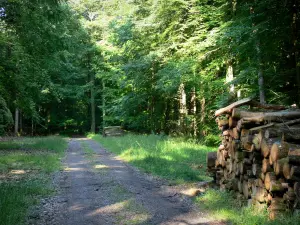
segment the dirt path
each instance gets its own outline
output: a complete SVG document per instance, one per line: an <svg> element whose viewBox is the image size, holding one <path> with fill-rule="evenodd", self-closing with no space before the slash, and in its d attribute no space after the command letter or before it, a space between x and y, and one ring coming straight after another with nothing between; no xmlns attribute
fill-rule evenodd
<svg viewBox="0 0 300 225"><path fill-rule="evenodd" d="M178 193L166 185L162 181L155 179L140 172L120 160L113 155L105 150L97 143L88 139L70 139L69 146L65 163L65 170L57 176L55 183L57 183L60 195L53 198L43 201L42 214L38 217L41 219L30 224L57 225L93 225L116 224L170 224L174 225L181 224L222 224L218 222L209 220L205 215L194 208L190 200L186 197Z"/></svg>

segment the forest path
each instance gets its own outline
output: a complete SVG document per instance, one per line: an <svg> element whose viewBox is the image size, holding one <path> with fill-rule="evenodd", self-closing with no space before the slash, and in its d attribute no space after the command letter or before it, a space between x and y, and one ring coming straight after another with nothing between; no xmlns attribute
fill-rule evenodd
<svg viewBox="0 0 300 225"><path fill-rule="evenodd" d="M58 175L55 182L58 186L59 192L59 196L53 197L45 201L41 210L43 215L41 215L38 224L49 225L93 225L116 224L170 224L174 225L185 224L222 224L222 222L214 221L208 218L201 212L194 207L190 199L178 193L163 182L140 172L136 169L123 162L114 155L108 152L97 143L91 140L83 138L74 138L69 140L69 146L65 160L65 170Z"/></svg>

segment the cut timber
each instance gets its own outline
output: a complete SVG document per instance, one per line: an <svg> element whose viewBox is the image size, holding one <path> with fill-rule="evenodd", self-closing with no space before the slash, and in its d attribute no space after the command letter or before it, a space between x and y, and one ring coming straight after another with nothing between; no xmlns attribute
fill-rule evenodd
<svg viewBox="0 0 300 225"><path fill-rule="evenodd" d="M229 122L228 119L221 119L217 118L216 121L219 127L226 126L228 126Z"/></svg>
<svg viewBox="0 0 300 225"><path fill-rule="evenodd" d="M270 207L268 208L271 210L285 210L286 208L286 204L285 206L284 200L283 198L275 197L276 198L272 198Z"/></svg>
<svg viewBox="0 0 300 225"><path fill-rule="evenodd" d="M229 128L235 128L237 125L238 120L237 122L237 120L231 117L229 119Z"/></svg>
<svg viewBox="0 0 300 225"><path fill-rule="evenodd" d="M265 104L263 104L254 100L251 100L250 105L255 107L265 109L278 110L282 110L287 109L287 107L282 105Z"/></svg>
<svg viewBox="0 0 300 225"><path fill-rule="evenodd" d="M217 152L208 152L207 154L207 158L206 163L207 161L207 166L208 168L215 167L215 162L217 158Z"/></svg>
<svg viewBox="0 0 300 225"><path fill-rule="evenodd" d="M217 154L217 161L216 159L217 163L216 162L217 166L225 167L225 161L226 163L223 153L223 151L218 151Z"/></svg>
<svg viewBox="0 0 300 225"><path fill-rule="evenodd" d="M232 137L237 140L238 139L240 138L240 135L237 129L238 128L233 128L232 131Z"/></svg>
<svg viewBox="0 0 300 225"><path fill-rule="evenodd" d="M244 160L243 159L245 158L245 152L237 151L236 150L234 158L236 162L240 162Z"/></svg>
<svg viewBox="0 0 300 225"><path fill-rule="evenodd" d="M238 181L237 185L238 183L238 189L239 193L243 193L243 181L239 180Z"/></svg>
<svg viewBox="0 0 300 225"><path fill-rule="evenodd" d="M232 143L232 148L234 152L236 152L240 150L241 146L241 144L239 140L233 140Z"/></svg>
<svg viewBox="0 0 300 225"><path fill-rule="evenodd" d="M287 156L288 154L289 149L286 142L278 141L274 143L273 143L270 154L270 163L272 163L272 164L278 160Z"/></svg>
<svg viewBox="0 0 300 225"><path fill-rule="evenodd" d="M265 158L269 156L270 154L273 143L278 141L280 140L276 138L270 139L268 139L262 138L261 145L261 152L262 154Z"/></svg>
<svg viewBox="0 0 300 225"><path fill-rule="evenodd" d="M257 187L256 190L255 196L254 197L257 201L261 203L264 202L265 202L266 198L268 194L266 189L261 187Z"/></svg>
<svg viewBox="0 0 300 225"><path fill-rule="evenodd" d="M242 184L243 193L245 198L248 199L251 195L249 188L248 181L246 180L244 180Z"/></svg>
<svg viewBox="0 0 300 225"><path fill-rule="evenodd" d="M253 151L255 152L251 152L249 156L249 159L255 164L262 164L263 156L262 158L261 152Z"/></svg>
<svg viewBox="0 0 300 225"><path fill-rule="evenodd" d="M283 170L285 162L286 163L288 163L288 158L283 158L279 160L274 164L274 171L277 176L279 175L283 175Z"/></svg>
<svg viewBox="0 0 300 225"><path fill-rule="evenodd" d="M277 197L272 199L270 207L268 208L269 214L269 218L270 220L274 220L280 218L281 218L285 215L286 211L286 204L284 202L283 198L279 198Z"/></svg>
<svg viewBox="0 0 300 225"><path fill-rule="evenodd" d="M300 117L300 110L291 111L287 111L267 112L252 112L246 111L239 109L236 108L232 110L232 117L238 119L243 118L243 120L248 121L256 122L271 121L277 121L281 122L281 121L289 119L298 118Z"/></svg>
<svg viewBox="0 0 300 225"><path fill-rule="evenodd" d="M290 152L294 152L295 150L300 149L300 146L298 145L292 144L282 141L278 142L275 142L272 146L270 154L270 162L275 162L280 159L288 156Z"/></svg>
<svg viewBox="0 0 300 225"><path fill-rule="evenodd" d="M290 171L291 176L300 176L300 167L298 166L292 166L291 169L291 173Z"/></svg>
<svg viewBox="0 0 300 225"><path fill-rule="evenodd" d="M223 136L232 136L232 130L226 130L224 131L223 132Z"/></svg>
<svg viewBox="0 0 300 225"><path fill-rule="evenodd" d="M259 150L261 149L261 145L263 137L263 133L261 130L259 133L255 134L253 139L252 141L254 148L254 150Z"/></svg>
<svg viewBox="0 0 300 225"><path fill-rule="evenodd" d="M265 173L273 171L272 170L272 168L270 164L268 159L264 158L266 159L263 159L262 164L262 172Z"/></svg>
<svg viewBox="0 0 300 225"><path fill-rule="evenodd" d="M111 136L123 136L124 134L124 132L122 128L120 127L122 126L111 126L107 127L104 127L103 130L103 135L104 137Z"/></svg>
<svg viewBox="0 0 300 225"><path fill-rule="evenodd" d="M267 174L266 172L265 181L265 188L268 190L270 190L271 182L276 181L276 177L274 172L268 172Z"/></svg>
<svg viewBox="0 0 300 225"><path fill-rule="evenodd" d="M252 174L257 177L259 177L259 175L262 171L261 165L257 164L252 164Z"/></svg>
<svg viewBox="0 0 300 225"><path fill-rule="evenodd" d="M294 166L287 163L286 162L284 169L284 177L289 180L296 181L300 181L300 167L298 166Z"/></svg>
<svg viewBox="0 0 300 225"><path fill-rule="evenodd" d="M288 157L287 159L283 166L283 174L285 178L289 180L291 178L290 174L291 166L288 161Z"/></svg>
<svg viewBox="0 0 300 225"><path fill-rule="evenodd" d="M269 191L272 192L283 192L286 188L287 190L287 185L288 187L287 183L281 183L284 181L280 180L274 180L270 182L270 187Z"/></svg>
<svg viewBox="0 0 300 225"><path fill-rule="evenodd" d="M278 128L272 128L266 129L265 134L265 138L279 137L283 137L283 140L287 141L300 140L300 129L299 127L295 128L289 127L282 127Z"/></svg>
<svg viewBox="0 0 300 225"><path fill-rule="evenodd" d="M295 182L294 185L293 189L294 187L294 192L298 200L300 200L300 182Z"/></svg>
<svg viewBox="0 0 300 225"><path fill-rule="evenodd" d="M253 149L252 147L253 135L247 134L249 135L241 136L241 144L242 148L248 151L254 150Z"/></svg>
<svg viewBox="0 0 300 225"><path fill-rule="evenodd" d="M288 154L289 163L294 164L298 164L299 166L300 162L300 148L298 149L290 149L289 153Z"/></svg>
<svg viewBox="0 0 300 225"><path fill-rule="evenodd" d="M226 107L220 109L215 112L215 116L219 116L225 113L231 113L234 108L240 106L244 105L250 102L251 100L251 98L247 98L243 99L233 103Z"/></svg>

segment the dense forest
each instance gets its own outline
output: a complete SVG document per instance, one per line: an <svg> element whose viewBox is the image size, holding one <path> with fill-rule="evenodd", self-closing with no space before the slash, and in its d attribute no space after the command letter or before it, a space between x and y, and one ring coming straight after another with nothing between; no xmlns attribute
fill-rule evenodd
<svg viewBox="0 0 300 225"><path fill-rule="evenodd" d="M214 110L242 97L251 97L262 103L291 105L300 103L300 64L299 53L300 21L299 17L300 5L299 0L137 0L0 0L0 133L34 135L38 134L98 132L106 125L121 125L126 129L138 132L172 134L199 137L214 135Z"/></svg>

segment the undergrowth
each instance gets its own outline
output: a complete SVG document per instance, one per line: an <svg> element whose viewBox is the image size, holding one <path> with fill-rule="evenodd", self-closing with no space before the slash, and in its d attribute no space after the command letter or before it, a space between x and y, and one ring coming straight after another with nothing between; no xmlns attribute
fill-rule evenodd
<svg viewBox="0 0 300 225"><path fill-rule="evenodd" d="M51 185L51 173L60 169L61 165L60 161L64 154L67 144L63 138L56 136L50 137L26 138L19 138L12 140L0 142L0 225L11 225L24 224L29 208L38 203L41 198L54 192L53 188Z"/></svg>

